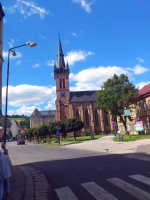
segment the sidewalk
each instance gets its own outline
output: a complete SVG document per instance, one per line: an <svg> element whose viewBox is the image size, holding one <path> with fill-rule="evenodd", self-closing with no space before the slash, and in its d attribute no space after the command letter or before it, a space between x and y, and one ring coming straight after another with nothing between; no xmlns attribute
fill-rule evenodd
<svg viewBox="0 0 150 200"><path fill-rule="evenodd" d="M81 143L67 144L66 142L65 147L65 148L78 149L94 151L102 152L104 153L117 154L132 153L136 152L137 148L142 145L150 145L150 139L140 140L135 141L131 142L114 142L113 140L114 136L107 136L94 140L86 141ZM149 153L150 155L150 150L147 150L147 152L143 151L146 153Z"/></svg>
<svg viewBox="0 0 150 200"><path fill-rule="evenodd" d="M10 183L11 187L10 196L4 196L3 200L49 200L50 198L50 187L48 182L44 174L32 167L26 166L21 166L19 167L14 167L14 171L13 174L10 179Z"/></svg>

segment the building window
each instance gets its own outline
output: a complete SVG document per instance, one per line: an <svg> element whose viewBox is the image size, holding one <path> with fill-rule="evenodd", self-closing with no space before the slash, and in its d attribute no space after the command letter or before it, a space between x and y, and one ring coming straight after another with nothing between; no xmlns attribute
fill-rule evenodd
<svg viewBox="0 0 150 200"><path fill-rule="evenodd" d="M63 88L65 88L65 79L63 77Z"/></svg>
<svg viewBox="0 0 150 200"><path fill-rule="evenodd" d="M62 88L62 79L59 79L60 87L61 90Z"/></svg>
<svg viewBox="0 0 150 200"><path fill-rule="evenodd" d="M144 111L147 111L147 105L145 101L143 104L144 107Z"/></svg>
<svg viewBox="0 0 150 200"><path fill-rule="evenodd" d="M86 126L89 126L90 125L89 120L89 115L88 110L89 109L85 108L85 122Z"/></svg>
<svg viewBox="0 0 150 200"><path fill-rule="evenodd" d="M105 109L104 111L104 116L103 114L104 118L104 123L105 125L109 125L108 120L108 113Z"/></svg>
<svg viewBox="0 0 150 200"><path fill-rule="evenodd" d="M75 117L78 118L79 118L79 112L77 108L75 111Z"/></svg>
<svg viewBox="0 0 150 200"><path fill-rule="evenodd" d="M96 109L94 109L94 122L95 126L98 126L99 125L99 121L98 110Z"/></svg>

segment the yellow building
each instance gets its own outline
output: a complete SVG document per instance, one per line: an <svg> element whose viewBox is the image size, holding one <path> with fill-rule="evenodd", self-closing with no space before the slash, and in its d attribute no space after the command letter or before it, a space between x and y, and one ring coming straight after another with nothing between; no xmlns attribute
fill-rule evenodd
<svg viewBox="0 0 150 200"><path fill-rule="evenodd" d="M134 125L136 121L142 121L142 122L144 129L145 134L150 134L150 84L147 85L143 87L143 88L139 90L138 94L139 94L140 101L138 102L136 106L133 106L130 110L130 114L132 121L129 121L127 118L127 125L128 125L130 129L130 133L133 134L137 134L137 133L134 129ZM117 119L118 123L118 129L121 133L125 133L125 129L122 123L122 122L119 121L119 118Z"/></svg>
<svg viewBox="0 0 150 200"><path fill-rule="evenodd" d="M55 121L55 110L52 110L40 111L36 108L32 114L30 118L30 128L39 127L41 125L49 125L49 123Z"/></svg>
<svg viewBox="0 0 150 200"><path fill-rule="evenodd" d="M0 121L2 117L2 70L3 60L4 62L3 57L3 52L2 54L3 50L3 19L5 15L2 8L2 4L0 2Z"/></svg>

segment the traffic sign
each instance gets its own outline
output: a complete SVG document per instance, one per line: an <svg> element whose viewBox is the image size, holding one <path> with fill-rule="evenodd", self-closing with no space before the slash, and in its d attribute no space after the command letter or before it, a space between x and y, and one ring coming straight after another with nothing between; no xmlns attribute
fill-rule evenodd
<svg viewBox="0 0 150 200"><path fill-rule="evenodd" d="M60 135L60 131L58 129L56 132L56 135Z"/></svg>
<svg viewBox="0 0 150 200"><path fill-rule="evenodd" d="M59 125L55 125L55 130L60 130L61 128L61 126Z"/></svg>

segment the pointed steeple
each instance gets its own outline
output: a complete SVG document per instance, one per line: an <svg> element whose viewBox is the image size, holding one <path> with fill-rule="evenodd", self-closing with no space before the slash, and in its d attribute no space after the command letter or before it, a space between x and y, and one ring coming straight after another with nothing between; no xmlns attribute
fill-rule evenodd
<svg viewBox="0 0 150 200"><path fill-rule="evenodd" d="M58 62L57 67L60 69L65 69L64 55L63 54L61 43L60 39L59 37L58 46Z"/></svg>
<svg viewBox="0 0 150 200"><path fill-rule="evenodd" d="M67 63L65 66L64 55L62 49L60 38L59 36L58 45L58 53L57 58L58 56L57 67L55 63L54 64L54 74L60 74L69 73L67 74L71 73L69 71L69 66L67 61Z"/></svg>

